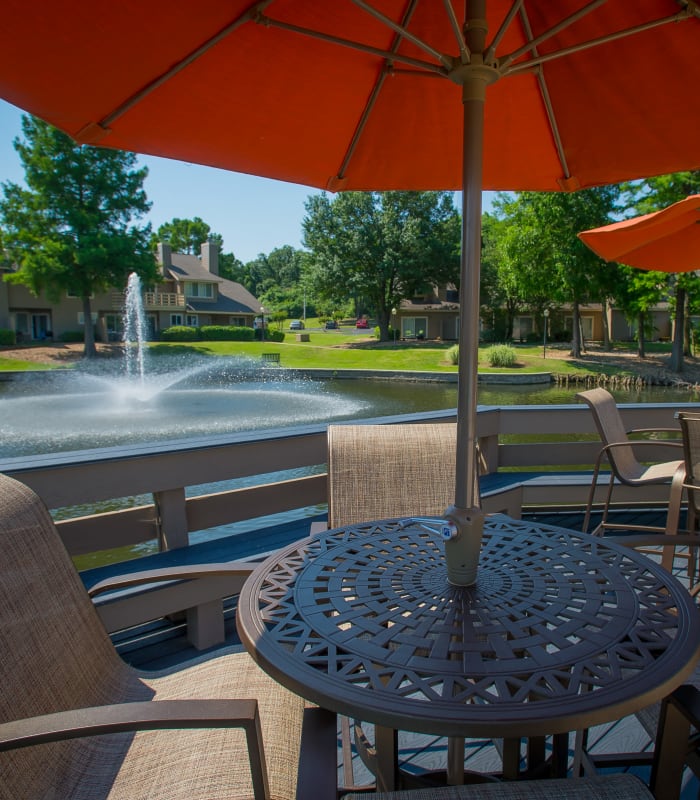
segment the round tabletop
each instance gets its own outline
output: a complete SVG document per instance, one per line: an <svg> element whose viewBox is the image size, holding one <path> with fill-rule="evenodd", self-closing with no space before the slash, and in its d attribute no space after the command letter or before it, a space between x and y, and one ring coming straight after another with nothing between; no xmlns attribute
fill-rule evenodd
<svg viewBox="0 0 700 800"><path fill-rule="evenodd" d="M418 525L386 520L327 531L281 550L258 567L245 584L238 607L238 630L245 645L259 665L287 688L332 711L391 728L451 736L515 737L562 733L619 718L664 697L692 672L700 647L699 613L685 587L646 555L587 534L493 515L486 518L477 584L468 588L447 583L443 542L437 534Z"/></svg>

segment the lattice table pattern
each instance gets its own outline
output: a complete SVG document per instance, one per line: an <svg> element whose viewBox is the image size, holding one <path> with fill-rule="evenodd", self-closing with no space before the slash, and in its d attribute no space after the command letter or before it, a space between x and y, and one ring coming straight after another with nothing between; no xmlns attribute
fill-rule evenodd
<svg viewBox="0 0 700 800"><path fill-rule="evenodd" d="M496 515L487 518L477 583L474 587L455 587L447 583L443 544L437 535L414 524L403 528L396 520L370 523L327 532L287 548L263 564L246 584L239 607L240 635L261 665L282 683L312 701L336 711L392 728L455 736L533 736L564 732L620 717L662 697L690 673L698 654L700 620L685 588L645 555L575 531L527 523Z"/></svg>

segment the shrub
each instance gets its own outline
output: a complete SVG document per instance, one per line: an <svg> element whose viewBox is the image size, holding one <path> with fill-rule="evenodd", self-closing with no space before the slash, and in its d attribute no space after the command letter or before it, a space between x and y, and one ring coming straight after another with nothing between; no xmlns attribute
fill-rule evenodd
<svg viewBox="0 0 700 800"><path fill-rule="evenodd" d="M201 340L218 341L253 341L254 337L254 332L253 328L241 326L224 326L211 325L207 326L202 326L199 330Z"/></svg>
<svg viewBox="0 0 700 800"><path fill-rule="evenodd" d="M77 343L84 342L84 331L80 330L76 330L74 331L65 331L59 335L60 341L64 343Z"/></svg>
<svg viewBox="0 0 700 800"><path fill-rule="evenodd" d="M16 335L13 330L5 329L0 329L0 345L16 345Z"/></svg>
<svg viewBox="0 0 700 800"><path fill-rule="evenodd" d="M161 334L161 341L197 341L199 337L198 329L190 326L172 326L163 330Z"/></svg>
<svg viewBox="0 0 700 800"><path fill-rule="evenodd" d="M447 351L447 358L449 362L453 365L459 365L459 345L452 345Z"/></svg>
<svg viewBox="0 0 700 800"><path fill-rule="evenodd" d="M266 329L264 339L265 341L276 342L284 342L285 335L283 331L274 330L270 329ZM260 341L262 340L262 329L256 329L254 333L255 335L255 340Z"/></svg>
<svg viewBox="0 0 700 800"><path fill-rule="evenodd" d="M505 368L512 367L516 364L517 354L515 349L507 345L495 345L488 348L486 353L490 366Z"/></svg>

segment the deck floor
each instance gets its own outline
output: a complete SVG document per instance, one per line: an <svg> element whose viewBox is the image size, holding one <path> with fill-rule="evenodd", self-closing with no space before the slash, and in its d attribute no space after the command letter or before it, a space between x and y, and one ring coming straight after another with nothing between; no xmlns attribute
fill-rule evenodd
<svg viewBox="0 0 700 800"><path fill-rule="evenodd" d="M202 652L194 650L187 642L183 623L161 620L114 636L115 646L125 660L141 670L155 670L178 664L184 665L192 658L202 658ZM636 753L650 751L654 744L634 716L589 730L588 749L593 755L632 752ZM432 771L444 769L447 742L445 738L401 732L399 738L401 768L407 773L415 776L418 782ZM500 759L497 747L489 740L466 740L465 745L465 771L469 773L499 772ZM343 763L343 737L339 725L338 742L339 785L350 788L372 785L372 776L360 758L356 748L352 744L350 765ZM523 516L530 520L581 530L582 512L540 510ZM629 524L663 525L665 519L662 511L652 513L642 509L627 509L619 518ZM241 646L235 627L235 601L228 601L225 606L226 647ZM700 781L687 769L686 780L680 800L696 800L700 795ZM649 776L649 767L636 766L629 769L646 781ZM569 757L571 765L574 757L574 734L569 739ZM364 726L368 739L372 739L372 726ZM594 516L592 526L598 523ZM609 768L619 772L621 768Z"/></svg>

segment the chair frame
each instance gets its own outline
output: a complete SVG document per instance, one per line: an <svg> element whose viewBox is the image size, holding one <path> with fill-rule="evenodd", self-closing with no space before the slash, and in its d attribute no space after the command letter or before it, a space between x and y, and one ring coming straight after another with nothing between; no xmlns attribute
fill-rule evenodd
<svg viewBox="0 0 700 800"><path fill-rule="evenodd" d="M646 447L682 448L682 442L651 440L636 441L629 439L629 435L660 433L679 433L679 428L641 428L625 430L614 397L603 387L577 393L576 397L584 400L592 412L595 424L603 444L595 461L592 479L587 501L582 530L588 532L600 468L605 458L610 465L611 471L603 507L602 520L592 533L603 536L606 530L622 530L667 532L668 527L608 523L608 515L616 481L626 486L639 487L652 484L671 483L682 461L658 462L654 467L646 468L638 460L634 451L635 445L642 444ZM610 441L610 427L617 428L620 441Z"/></svg>

